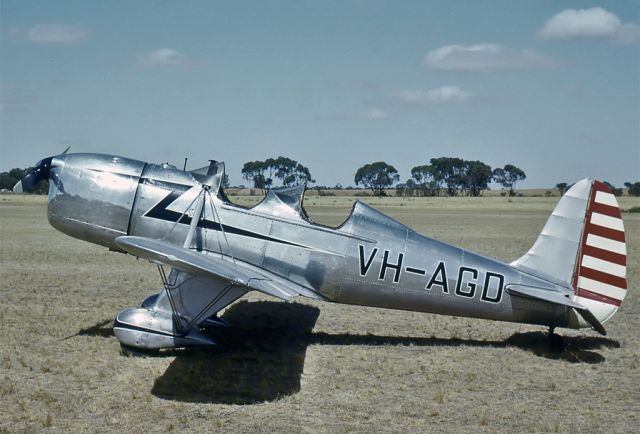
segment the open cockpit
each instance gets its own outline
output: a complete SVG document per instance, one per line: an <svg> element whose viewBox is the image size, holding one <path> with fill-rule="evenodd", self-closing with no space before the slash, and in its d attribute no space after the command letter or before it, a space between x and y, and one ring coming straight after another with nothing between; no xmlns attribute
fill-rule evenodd
<svg viewBox="0 0 640 434"><path fill-rule="evenodd" d="M230 200L224 189L225 166L223 162L218 162L211 159L209 165L189 172L195 180L208 188L222 203L225 208L238 210L244 212L253 213L325 230L353 233L356 226L363 221L383 223L388 226L406 229L402 224L364 203L358 200L354 202L350 212L346 217L344 221L336 226L323 225L312 220L304 207L304 199L306 188L305 183L293 186L273 188L267 191L264 197L256 204L252 206L244 206Z"/></svg>

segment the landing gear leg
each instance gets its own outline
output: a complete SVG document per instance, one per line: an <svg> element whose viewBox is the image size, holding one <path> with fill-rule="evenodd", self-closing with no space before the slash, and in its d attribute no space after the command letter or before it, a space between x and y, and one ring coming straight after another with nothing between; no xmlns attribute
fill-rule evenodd
<svg viewBox="0 0 640 434"><path fill-rule="evenodd" d="M549 330L549 340L550 350L553 352L562 352L564 349L564 343L562 337L554 333L555 327L550 325Z"/></svg>

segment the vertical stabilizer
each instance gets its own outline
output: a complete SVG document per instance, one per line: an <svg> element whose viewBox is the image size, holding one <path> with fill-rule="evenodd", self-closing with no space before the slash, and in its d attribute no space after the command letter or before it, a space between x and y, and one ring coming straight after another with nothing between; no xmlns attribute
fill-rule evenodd
<svg viewBox="0 0 640 434"><path fill-rule="evenodd" d="M581 241L584 223L591 190L592 181L588 179L583 179L572 186L559 201L531 249L523 256L511 264L515 267L568 285L572 284L576 261Z"/></svg>
<svg viewBox="0 0 640 434"><path fill-rule="evenodd" d="M615 197L607 186L602 182L583 179L572 186L558 203L530 251L511 264L516 268L571 286L574 290L574 300L587 308L602 323L608 320L617 310L626 294L626 250L624 228L620 210ZM589 327L583 318L577 317L577 326Z"/></svg>

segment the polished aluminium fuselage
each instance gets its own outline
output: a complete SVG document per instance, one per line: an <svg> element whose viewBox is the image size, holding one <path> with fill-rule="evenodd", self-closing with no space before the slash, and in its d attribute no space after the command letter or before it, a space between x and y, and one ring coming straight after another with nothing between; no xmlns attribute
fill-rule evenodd
<svg viewBox="0 0 640 434"><path fill-rule="evenodd" d="M206 203L191 248L208 255L226 255L270 271L315 291L328 301L369 306L557 326L569 326L573 321L567 308L511 295L506 291L507 284L556 289L563 285L515 269L509 265L424 236L361 202L356 202L350 215L341 226L333 228L311 223L301 205L303 188L269 192L264 200L253 208L243 208L228 201L221 190ZM54 157L50 184L48 218L52 225L68 235L118 250L115 240L118 236L133 235L166 240L181 246L186 238L197 197L202 188L202 177L169 165L158 165L130 159L97 154L71 154Z"/></svg>

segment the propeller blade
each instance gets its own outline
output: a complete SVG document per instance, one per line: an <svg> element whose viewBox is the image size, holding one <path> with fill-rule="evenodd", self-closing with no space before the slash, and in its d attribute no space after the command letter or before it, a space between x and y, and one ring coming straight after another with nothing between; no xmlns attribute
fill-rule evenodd
<svg viewBox="0 0 640 434"><path fill-rule="evenodd" d="M49 178L51 165L53 157L48 157L36 163L35 167L28 172L12 189L16 193L31 192L40 182Z"/></svg>

